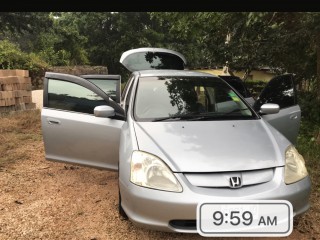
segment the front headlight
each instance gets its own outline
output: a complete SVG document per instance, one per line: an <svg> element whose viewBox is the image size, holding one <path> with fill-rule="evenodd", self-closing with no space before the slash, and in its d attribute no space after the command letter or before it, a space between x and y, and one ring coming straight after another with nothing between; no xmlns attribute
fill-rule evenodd
<svg viewBox="0 0 320 240"><path fill-rule="evenodd" d="M308 174L307 170L305 166L305 162L302 155L300 155L294 146L289 146L286 151L285 156L286 156L285 175L285 183L287 184L291 184L300 180L307 176Z"/></svg>
<svg viewBox="0 0 320 240"><path fill-rule="evenodd" d="M131 172L130 181L135 184L141 186L160 190L176 192L182 192L182 188L180 184L176 178L171 171L164 162L157 157L148 153L139 151L135 151L132 153L131 164Z"/></svg>

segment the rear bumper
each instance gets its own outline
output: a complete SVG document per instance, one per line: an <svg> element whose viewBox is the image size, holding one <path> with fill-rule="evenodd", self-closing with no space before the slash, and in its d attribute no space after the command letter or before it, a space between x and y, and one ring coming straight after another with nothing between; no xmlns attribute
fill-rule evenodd
<svg viewBox="0 0 320 240"><path fill-rule="evenodd" d="M236 189L218 189L202 188L193 186L184 178L183 174L175 174L183 187L183 193L177 193L155 190L137 186L131 183L120 180L120 190L122 198L122 206L131 221L137 225L152 229L161 231L182 232L197 233L195 224L197 204L200 202L209 202L228 199L229 200L289 200L293 206L294 216L301 214L308 210L309 204L310 187L311 185L309 176L296 183L287 186L283 181L283 168L277 168L273 180L267 183ZM182 226L185 222L186 226Z"/></svg>

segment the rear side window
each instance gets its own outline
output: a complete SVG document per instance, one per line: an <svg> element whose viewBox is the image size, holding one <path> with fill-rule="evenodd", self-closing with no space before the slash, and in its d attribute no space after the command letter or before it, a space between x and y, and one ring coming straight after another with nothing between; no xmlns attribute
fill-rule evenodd
<svg viewBox="0 0 320 240"><path fill-rule="evenodd" d="M295 91L294 86L293 79L292 75L287 74L289 75L283 75L273 78L268 84L262 92L255 104L254 107L258 111L262 105L266 103L274 103L279 105L281 109L284 108L290 107L296 105L297 103L295 96Z"/></svg>
<svg viewBox="0 0 320 240"><path fill-rule="evenodd" d="M106 105L107 103L103 99L95 93L88 89L80 85L73 83L59 80L49 79L48 84L48 107L51 108L76 112L84 113L93 114L95 106Z"/></svg>
<svg viewBox="0 0 320 240"><path fill-rule="evenodd" d="M115 101L116 101L116 96L117 84L119 80L101 79L88 79L88 81L89 81L97 86L102 90Z"/></svg>
<svg viewBox="0 0 320 240"><path fill-rule="evenodd" d="M240 78L233 76L218 76L223 79L230 85L234 88L245 98L251 97L251 96L250 92L249 92L244 84Z"/></svg>

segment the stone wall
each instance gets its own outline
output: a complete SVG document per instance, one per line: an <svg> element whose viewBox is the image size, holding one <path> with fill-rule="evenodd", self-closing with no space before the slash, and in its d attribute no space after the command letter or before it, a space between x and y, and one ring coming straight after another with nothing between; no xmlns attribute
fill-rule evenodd
<svg viewBox="0 0 320 240"><path fill-rule="evenodd" d="M108 70L106 66L95 66L83 65L80 65L76 66L54 66L47 70L49 72L53 72L69 74L79 76L79 75L92 74L108 74ZM33 74L32 78L32 82L33 90L38 89L42 89L43 87L43 81L44 73L40 75L42 76L37 76Z"/></svg>

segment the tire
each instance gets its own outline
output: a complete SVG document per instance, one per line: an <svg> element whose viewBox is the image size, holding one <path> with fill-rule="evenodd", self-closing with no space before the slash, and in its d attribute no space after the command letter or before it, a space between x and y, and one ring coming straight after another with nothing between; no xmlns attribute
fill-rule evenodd
<svg viewBox="0 0 320 240"><path fill-rule="evenodd" d="M124 220L128 220L128 216L127 215L122 207L121 202L121 195L119 190L118 206L118 210L119 214L123 221Z"/></svg>

